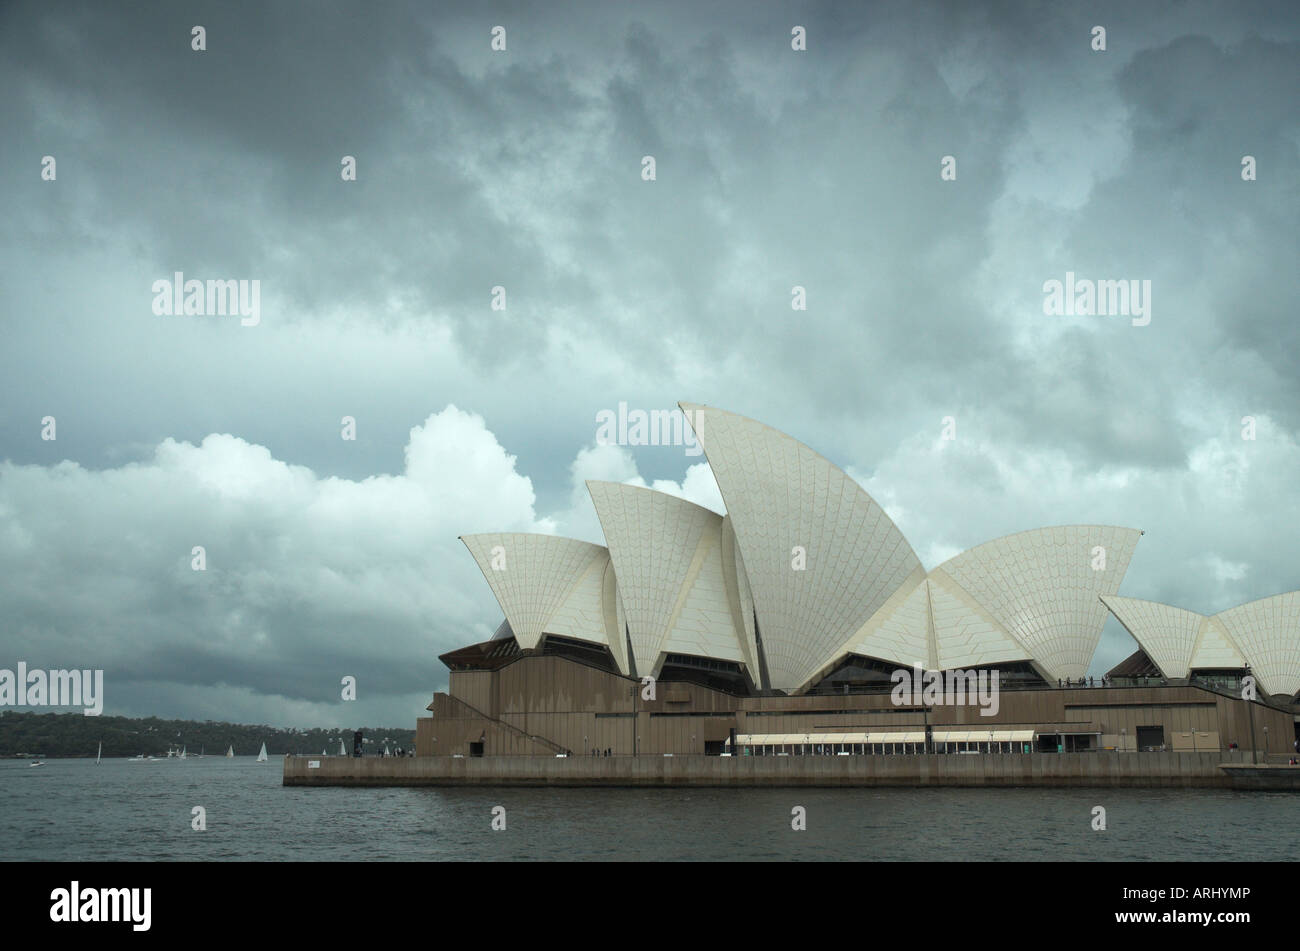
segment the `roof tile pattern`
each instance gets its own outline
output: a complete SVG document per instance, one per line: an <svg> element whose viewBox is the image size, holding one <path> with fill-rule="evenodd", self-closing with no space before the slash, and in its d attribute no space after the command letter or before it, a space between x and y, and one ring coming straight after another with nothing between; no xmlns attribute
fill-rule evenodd
<svg viewBox="0 0 1300 951"><path fill-rule="evenodd" d="M1216 617L1207 617L1204 621L1196 639L1189 664L1191 669L1235 669L1244 667L1247 663L1239 648L1228 634L1221 622ZM1135 632L1134 637L1142 643Z"/></svg>
<svg viewBox="0 0 1300 951"><path fill-rule="evenodd" d="M1263 690L1270 694L1284 694L1293 697L1300 689L1300 591L1294 591L1246 603L1215 615L1247 659Z"/></svg>
<svg viewBox="0 0 1300 951"><path fill-rule="evenodd" d="M743 631L741 646L747 668L754 683L758 684L760 680L760 668L756 643L753 599L733 523L728 515L723 517L722 532L722 552L724 580L728 590L729 601L734 595L735 601L731 606L741 621L740 627Z"/></svg>
<svg viewBox="0 0 1300 951"><path fill-rule="evenodd" d="M931 621L937 658L934 668L940 670L966 669L1006 663L1032 660L1032 654L1019 643L958 585L951 581L943 570L937 569L926 579L930 594Z"/></svg>
<svg viewBox="0 0 1300 951"><path fill-rule="evenodd" d="M1157 602L1111 595L1100 598L1104 604L1141 646L1143 650L1167 678L1184 679L1189 676L1194 649L1198 635L1207 619L1203 615Z"/></svg>
<svg viewBox="0 0 1300 951"><path fill-rule="evenodd" d="M806 445L758 421L721 410L683 403L719 486L738 538L756 607L772 687L793 691L804 685L863 623L921 566L908 543L880 506L850 477ZM804 549L806 560L803 570L794 568L795 547Z"/></svg>
<svg viewBox="0 0 1300 951"><path fill-rule="evenodd" d="M606 563L602 581L602 598L603 616L608 639L608 646L620 672L628 676L631 672L628 656L624 617L617 587L616 573L611 558Z"/></svg>
<svg viewBox="0 0 1300 951"><path fill-rule="evenodd" d="M604 585L605 573L610 561L607 550L602 557L592 560L572 590L544 625L544 633L554 634L594 643L609 645L609 633L604 614Z"/></svg>
<svg viewBox="0 0 1300 951"><path fill-rule="evenodd" d="M685 500L638 486L590 480L587 485L607 540L630 633L638 674L643 676L658 670L664 652L699 654L743 662L736 621L728 605L721 558L722 516Z"/></svg>
<svg viewBox="0 0 1300 951"><path fill-rule="evenodd" d="M931 637L929 627L928 589L922 569L914 573L916 584L900 586L881 608L855 633L846 646L827 666L833 668L843 654L850 653L896 663L906 667L919 666L927 669L931 667Z"/></svg>
<svg viewBox="0 0 1300 951"><path fill-rule="evenodd" d="M462 536L462 540L478 564L506 616L520 646L525 649L536 647L547 623L594 564L609 557L608 550L602 546L563 537L521 533L490 533Z"/></svg>
<svg viewBox="0 0 1300 951"><path fill-rule="evenodd" d="M706 533L696 554L700 568L688 582L688 590L661 649L665 652L678 653L731 661L742 664L746 663L725 585L721 547L722 535L720 531Z"/></svg>
<svg viewBox="0 0 1300 951"><path fill-rule="evenodd" d="M1107 611L1098 596L1116 593L1141 533L1135 529L1104 526L1073 525L1044 528L1009 535L972 548L939 566L1028 651L1048 679L1084 677L1100 638ZM1105 548L1105 569L1093 569L1095 547Z"/></svg>

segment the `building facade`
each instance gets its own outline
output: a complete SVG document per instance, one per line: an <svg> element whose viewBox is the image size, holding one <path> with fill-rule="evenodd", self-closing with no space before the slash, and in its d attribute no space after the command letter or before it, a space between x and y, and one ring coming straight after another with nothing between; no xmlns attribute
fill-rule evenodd
<svg viewBox="0 0 1300 951"><path fill-rule="evenodd" d="M757 421L710 407L682 404L722 492L726 515L661 492L603 481L587 483L607 546L552 536L511 533L462 536L506 616L492 639L442 655L451 672L448 692L436 694L418 728L418 755L794 755L1241 749L1286 754L1296 745L1294 697L1300 689L1300 594L1282 595L1208 617L1117 594L1142 532L1128 527L1077 525L1032 529L981 544L927 571L885 510L848 475L805 445ZM1143 649L1099 684L1085 678L1109 610Z"/></svg>

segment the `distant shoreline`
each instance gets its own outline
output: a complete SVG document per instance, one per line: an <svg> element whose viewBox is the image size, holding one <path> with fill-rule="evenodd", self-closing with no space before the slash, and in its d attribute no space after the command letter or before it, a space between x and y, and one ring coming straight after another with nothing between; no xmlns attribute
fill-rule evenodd
<svg viewBox="0 0 1300 951"><path fill-rule="evenodd" d="M355 727L302 728L211 721L110 716L85 717L81 712L34 712L6 709L0 710L0 760L95 758L102 744L102 758L128 758L140 755L166 758L168 750L186 751L187 757L222 756L232 747L236 756L256 755L264 742L269 756L282 756L287 753L339 755L340 743L349 754L352 750ZM415 746L415 730L411 728L361 726L366 752Z"/></svg>

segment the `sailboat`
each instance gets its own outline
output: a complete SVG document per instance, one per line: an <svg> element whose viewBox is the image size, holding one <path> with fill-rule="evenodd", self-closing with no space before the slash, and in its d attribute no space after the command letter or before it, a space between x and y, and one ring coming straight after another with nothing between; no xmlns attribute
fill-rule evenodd
<svg viewBox="0 0 1300 951"><path fill-rule="evenodd" d="M339 756L345 756L347 755L344 742L340 737L340 749Z"/></svg>
<svg viewBox="0 0 1300 951"><path fill-rule="evenodd" d="M233 749L233 745L228 747L228 751L225 758L233 758L234 756Z"/></svg>
<svg viewBox="0 0 1300 951"><path fill-rule="evenodd" d="M100 741L98 747L96 761L95 760L96 765L100 765L102 756L102 741Z"/></svg>
<svg viewBox="0 0 1300 951"><path fill-rule="evenodd" d="M383 749L383 756L388 757L391 755L388 746L385 742Z"/></svg>
<svg viewBox="0 0 1300 951"><path fill-rule="evenodd" d="M267 753L266 744L263 743L257 758L258 763L266 762L268 758Z"/></svg>
<svg viewBox="0 0 1300 951"><path fill-rule="evenodd" d="M187 758L186 746L184 747L178 757L183 760Z"/></svg>

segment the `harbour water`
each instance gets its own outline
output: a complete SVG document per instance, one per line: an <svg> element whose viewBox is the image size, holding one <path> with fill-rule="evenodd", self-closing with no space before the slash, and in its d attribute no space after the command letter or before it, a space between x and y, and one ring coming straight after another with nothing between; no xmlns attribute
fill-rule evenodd
<svg viewBox="0 0 1300 951"><path fill-rule="evenodd" d="M212 756L142 763L114 760L52 760L37 769L18 759L0 762L0 860L272 861L403 860L862 860L1293 861L1300 848L1300 794L1196 789L777 789L310 788L282 786L282 762ZM806 832L791 829L793 808L806 809ZM195 806L204 807L207 830L191 829ZM505 830L493 831L493 809L504 806ZM1093 830L1095 806L1105 808L1106 830Z"/></svg>

